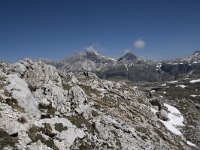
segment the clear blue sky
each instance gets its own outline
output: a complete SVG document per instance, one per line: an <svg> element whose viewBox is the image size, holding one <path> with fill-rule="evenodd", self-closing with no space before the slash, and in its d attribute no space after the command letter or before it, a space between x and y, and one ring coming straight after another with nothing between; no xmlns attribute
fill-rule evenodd
<svg viewBox="0 0 200 150"><path fill-rule="evenodd" d="M83 50L85 47L94 46L99 48L102 53L111 57L117 57L123 54L126 49L131 49L137 55L144 58L161 60L189 55L195 50L200 50L200 0L0 0L0 60L15 61L25 57L36 58L40 57L58 60L70 55L74 52ZM135 40L140 42L134 45Z"/></svg>

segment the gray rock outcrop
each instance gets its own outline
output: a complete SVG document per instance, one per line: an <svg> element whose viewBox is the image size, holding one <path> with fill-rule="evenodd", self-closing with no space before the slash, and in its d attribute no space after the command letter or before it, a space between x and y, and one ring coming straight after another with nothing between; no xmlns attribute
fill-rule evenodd
<svg viewBox="0 0 200 150"><path fill-rule="evenodd" d="M184 136L176 135L169 131L162 121L169 121L167 110L163 109L163 102L155 100L150 101L143 92L124 83L113 82L99 79L95 74L82 72L72 73L59 72L54 66L47 65L42 62L34 62L27 59L15 64L9 64L1 63L0 76L0 149L50 149L58 150L71 149L100 149L147 150L161 149L170 150L177 150L182 149L187 150L198 149L198 145L192 146L187 144L187 141Z"/></svg>

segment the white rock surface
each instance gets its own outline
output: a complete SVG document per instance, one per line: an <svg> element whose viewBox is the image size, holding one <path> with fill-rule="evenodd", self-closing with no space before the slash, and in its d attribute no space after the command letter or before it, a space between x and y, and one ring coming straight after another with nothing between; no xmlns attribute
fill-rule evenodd
<svg viewBox="0 0 200 150"><path fill-rule="evenodd" d="M6 132L8 137L14 133L17 139L13 145L7 145L4 149L11 149L16 146L19 149L27 149L31 150L36 149L46 150L57 149L61 150L70 149L92 149L96 150L105 149L143 150L166 149L172 149L176 150L180 149L191 150L191 143L186 142L184 138L180 138L181 133L178 126L183 127L183 117L177 109L167 104L163 105L170 111L167 114L169 121L161 121L156 115L158 108L151 105L144 92L139 90L139 87L131 87L124 83L113 82L99 79L94 73L80 72L66 74L62 72L58 72L54 67L47 65L42 62L34 62L28 59L15 64L0 64L3 66L0 70L0 76L2 77L0 93L0 129ZM164 116L166 111L163 107L160 112ZM12 99L17 101L17 104L7 101ZM13 108L18 107L24 109L24 112ZM84 66L92 67L92 64ZM167 132L168 128L171 132Z"/></svg>
<svg viewBox="0 0 200 150"><path fill-rule="evenodd" d="M7 79L9 83L7 87L6 87L8 91L11 91L13 98L17 99L18 102L21 107L25 109L25 110L30 116L37 117L37 118L40 117L39 111L38 109L38 105L35 98L33 97L31 92L29 88L28 89L28 84L23 80L16 74L11 74L9 75L8 75Z"/></svg>

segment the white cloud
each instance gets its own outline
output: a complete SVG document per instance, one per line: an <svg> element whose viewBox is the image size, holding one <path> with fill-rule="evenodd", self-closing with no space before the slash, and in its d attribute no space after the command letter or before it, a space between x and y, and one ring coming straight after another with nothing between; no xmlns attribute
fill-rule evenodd
<svg viewBox="0 0 200 150"><path fill-rule="evenodd" d="M133 50L129 49L126 49L125 48L124 53L129 53Z"/></svg>
<svg viewBox="0 0 200 150"><path fill-rule="evenodd" d="M95 45L92 45L84 48L86 49L84 50L89 51L96 51L97 47L96 49Z"/></svg>
<svg viewBox="0 0 200 150"><path fill-rule="evenodd" d="M89 51L95 51L97 49L93 46L89 46L84 48L86 49L84 50Z"/></svg>
<svg viewBox="0 0 200 150"><path fill-rule="evenodd" d="M134 47L137 48L143 48L145 45L145 41L141 39L139 39L134 42Z"/></svg>
<svg viewBox="0 0 200 150"><path fill-rule="evenodd" d="M102 51L103 48L102 47L99 43L94 43L84 48L84 50L89 51L98 52Z"/></svg>

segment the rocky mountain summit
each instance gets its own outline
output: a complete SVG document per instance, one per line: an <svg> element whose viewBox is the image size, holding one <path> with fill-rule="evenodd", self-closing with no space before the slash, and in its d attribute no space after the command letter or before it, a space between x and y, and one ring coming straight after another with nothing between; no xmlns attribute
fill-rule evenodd
<svg viewBox="0 0 200 150"><path fill-rule="evenodd" d="M133 54L134 53L129 52L127 53L123 56L118 59L118 62L124 62L122 63L132 62L138 60L138 57Z"/></svg>
<svg viewBox="0 0 200 150"><path fill-rule="evenodd" d="M189 56L182 58L178 58L174 60L174 62L181 63L181 62L184 63L184 62L187 63L185 62L193 64L192 63L194 64L199 63L200 63L200 51L194 51L194 53L190 56Z"/></svg>
<svg viewBox="0 0 200 150"><path fill-rule="evenodd" d="M174 78L179 78L181 76L189 74L200 74L200 51L195 51L192 55L187 57L181 58L180 58L173 60L164 61L160 64L162 64L160 68L164 71L166 72L170 75L176 77Z"/></svg>
<svg viewBox="0 0 200 150"><path fill-rule="evenodd" d="M46 150L63 150L67 149L96 150L114 149L133 150L152 150L156 149L171 150L195 150L200 148L200 128L199 107L191 100L188 105L185 100L179 99L171 101L164 96L158 96L152 91L146 93L135 86L130 86L123 82L108 81L97 77L94 73L78 70L72 73L46 64L41 61L33 62L30 58L14 64L0 62L0 149L7 150L14 149L28 149L33 150L37 149ZM108 59L101 57L102 59L98 60L97 64L103 61L109 63ZM93 55L89 59L97 58ZM76 58L79 60L84 56ZM110 60L112 64L116 61ZM179 107L181 103L183 106Z"/></svg>
<svg viewBox="0 0 200 150"><path fill-rule="evenodd" d="M67 58L60 61L61 64L63 64L59 69L64 71L67 72L82 71L80 70L90 71L94 71L102 69L104 67L109 66L115 64L115 59L108 58L93 50L86 50L86 51L74 54L72 57Z"/></svg>
<svg viewBox="0 0 200 150"><path fill-rule="evenodd" d="M94 73L99 77L105 79L110 79L121 78L126 80L135 81L155 81L168 80L172 78L173 77L164 72L158 67L158 63L153 61L147 60L142 59L136 56L132 53L131 52L127 53L123 56L118 59L114 59L106 57L94 50L87 50L81 53L78 53L66 59L64 59L58 62L48 61L44 61L45 63L50 64L54 66L63 72L70 73L68 72L85 71L89 71Z"/></svg>

